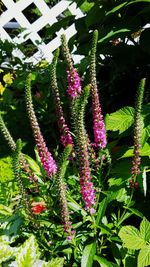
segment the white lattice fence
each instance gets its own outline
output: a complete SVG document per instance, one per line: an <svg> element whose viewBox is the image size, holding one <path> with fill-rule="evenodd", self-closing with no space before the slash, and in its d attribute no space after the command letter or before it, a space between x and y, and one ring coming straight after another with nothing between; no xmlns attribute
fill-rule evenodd
<svg viewBox="0 0 150 267"><path fill-rule="evenodd" d="M30 57L31 58L26 58L24 54L21 51L17 49L13 51L14 55L22 59L23 62L33 62L33 64L38 63L41 58L45 59L49 62L51 62L52 56L53 51L60 46L60 35L64 32L68 40L70 38L76 33L75 25L73 24L66 29L60 28L62 29L55 33L56 37L52 40L47 43L44 42L39 34L42 29L47 26L51 26L58 21L58 16L60 20L60 16L64 11L69 10L73 16L74 14L76 19L83 16L83 14L80 9L76 7L76 4L71 1L61 1L51 8L48 6L44 0L21 0L17 1L9 0L1 0L7 9L7 10L3 12L0 18L0 34L1 40L8 40L17 44L21 44L27 42L31 42L39 50ZM25 9L33 3L42 15L34 21L35 22L30 23L26 16L23 14ZM10 35L7 31L7 29L11 23L14 19L23 30L22 32L13 38Z"/></svg>

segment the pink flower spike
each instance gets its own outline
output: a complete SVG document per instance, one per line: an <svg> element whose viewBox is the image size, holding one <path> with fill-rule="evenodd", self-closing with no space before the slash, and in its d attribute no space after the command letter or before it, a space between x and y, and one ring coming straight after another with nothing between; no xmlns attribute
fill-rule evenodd
<svg viewBox="0 0 150 267"><path fill-rule="evenodd" d="M69 96L73 99L80 95L81 93L81 89L80 78L78 74L76 69L74 68L71 70L67 70L67 77L68 83L68 87L67 91Z"/></svg>

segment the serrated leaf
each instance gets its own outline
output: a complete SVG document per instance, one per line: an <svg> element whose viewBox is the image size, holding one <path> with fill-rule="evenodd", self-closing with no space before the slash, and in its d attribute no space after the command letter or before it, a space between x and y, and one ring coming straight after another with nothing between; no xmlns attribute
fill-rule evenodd
<svg viewBox="0 0 150 267"><path fill-rule="evenodd" d="M118 202L122 202L126 200L127 196L127 194L125 188L122 188L114 192L113 191L109 191L109 194L108 192L110 199L111 200L117 200Z"/></svg>
<svg viewBox="0 0 150 267"><path fill-rule="evenodd" d="M53 259L48 262L43 261L41 260L37 260L33 266L34 267L63 267L64 259L62 258L55 258Z"/></svg>
<svg viewBox="0 0 150 267"><path fill-rule="evenodd" d="M146 246L140 250L138 257L138 267L143 267L150 266L150 245L148 245Z"/></svg>
<svg viewBox="0 0 150 267"><path fill-rule="evenodd" d="M28 240L26 240L24 244L21 247L19 252L16 257L16 261L18 266L21 267L26 267L33 266L34 264L38 259L40 255L39 251L38 250L38 245L36 240L34 236L32 235L31 235Z"/></svg>
<svg viewBox="0 0 150 267"><path fill-rule="evenodd" d="M108 130L115 131L119 131L119 134L123 133L125 131L133 124L134 120L134 108L130 107L125 107L113 113L109 114L106 115L106 120L105 118L106 125L106 129Z"/></svg>
<svg viewBox="0 0 150 267"><path fill-rule="evenodd" d="M120 231L119 234L119 235L123 242L124 247L128 247L126 248L131 249L137 250L140 249L146 245L146 244L145 240L141 237L139 230L133 226L123 226Z"/></svg>
<svg viewBox="0 0 150 267"><path fill-rule="evenodd" d="M93 257L95 258L93 259L99 263L101 267L118 267L118 265L113 263L102 257L96 255Z"/></svg>
<svg viewBox="0 0 150 267"><path fill-rule="evenodd" d="M11 216L13 212L14 211L10 208L2 204L0 204L0 214L7 216Z"/></svg>
<svg viewBox="0 0 150 267"><path fill-rule="evenodd" d="M140 225L140 229L141 237L146 241L150 241L150 222L144 217Z"/></svg>
<svg viewBox="0 0 150 267"><path fill-rule="evenodd" d="M0 263L1 263L7 260L11 257L15 255L16 251L16 248L13 248L6 244L4 244L0 243Z"/></svg>
<svg viewBox="0 0 150 267"><path fill-rule="evenodd" d="M92 267L93 265L93 260L95 259L93 259L96 252L96 243L94 242L88 245L84 248L81 260L81 267Z"/></svg>

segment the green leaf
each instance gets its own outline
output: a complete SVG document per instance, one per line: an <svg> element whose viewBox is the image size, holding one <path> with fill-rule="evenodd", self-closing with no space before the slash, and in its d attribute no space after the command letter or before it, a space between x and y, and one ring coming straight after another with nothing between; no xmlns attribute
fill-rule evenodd
<svg viewBox="0 0 150 267"><path fill-rule="evenodd" d="M16 257L16 261L18 266L21 267L26 267L33 266L36 261L39 258L40 254L38 250L38 247L37 242L34 236L32 235L31 235L28 240L26 240L24 244L21 247L19 252Z"/></svg>
<svg viewBox="0 0 150 267"><path fill-rule="evenodd" d="M37 161L33 160L30 156L24 154L24 156L30 167L33 171L34 172L38 175L41 175L40 167L39 166L36 162Z"/></svg>
<svg viewBox="0 0 150 267"><path fill-rule="evenodd" d="M106 125L106 129L109 130L115 131L119 131L119 134L123 133L125 131L133 124L134 120L134 108L130 107L125 107L113 113L109 114L106 115L106 120L105 118Z"/></svg>
<svg viewBox="0 0 150 267"><path fill-rule="evenodd" d="M0 263L1 263L7 260L11 257L14 256L17 251L16 248L13 248L6 244L4 244L0 242Z"/></svg>
<svg viewBox="0 0 150 267"><path fill-rule="evenodd" d="M96 223L98 226L101 221L105 213L107 206L109 202L108 198L106 197L101 201L103 202L99 203L99 208L97 214Z"/></svg>
<svg viewBox="0 0 150 267"><path fill-rule="evenodd" d="M139 230L133 226L123 226L120 231L119 234L119 235L123 242L124 247L128 247L126 248L131 249L137 250L140 249L146 245L146 242L145 241L140 234Z"/></svg>
<svg viewBox="0 0 150 267"><path fill-rule="evenodd" d="M122 202L126 200L127 196L127 194L125 188L121 188L121 189L114 191L116 192L112 191L108 191L108 195L109 193L110 195L109 194L110 200L117 200L118 202Z"/></svg>
<svg viewBox="0 0 150 267"><path fill-rule="evenodd" d="M1 214L7 216L11 216L13 212L14 211L10 208L2 204L0 204L0 216Z"/></svg>
<svg viewBox="0 0 150 267"><path fill-rule="evenodd" d="M88 3L90 2L86 2L88 1L86 0L80 7L81 10L85 12L89 12L90 9L94 6L94 2Z"/></svg>
<svg viewBox="0 0 150 267"><path fill-rule="evenodd" d="M139 211L133 208L125 207L126 209L130 211L137 216L143 219L143 214Z"/></svg>
<svg viewBox="0 0 150 267"><path fill-rule="evenodd" d="M53 259L48 262L46 262L41 260L37 260L33 266L34 267L38 267L36 266L43 267L63 267L64 259L62 258L55 258Z"/></svg>
<svg viewBox="0 0 150 267"><path fill-rule="evenodd" d="M144 217L140 225L140 229L141 237L146 241L150 241L150 222Z"/></svg>
<svg viewBox="0 0 150 267"><path fill-rule="evenodd" d="M138 267L143 267L150 266L150 245L148 245L146 246L140 250L138 257Z"/></svg>
<svg viewBox="0 0 150 267"><path fill-rule="evenodd" d="M127 4L127 2L125 2L121 4L113 8L113 9L106 13L106 16L110 14L114 13L119 10Z"/></svg>
<svg viewBox="0 0 150 267"><path fill-rule="evenodd" d="M99 263L101 267L118 267L118 265L111 262L110 262L104 258L96 255L94 256L94 260L98 262Z"/></svg>
<svg viewBox="0 0 150 267"><path fill-rule="evenodd" d="M141 156L148 156L150 159L150 145L147 143L145 143L145 144L141 150L140 155ZM133 155L133 150L135 149L131 148L125 152L121 157L121 158L132 157L133 157L134 153Z"/></svg>
<svg viewBox="0 0 150 267"><path fill-rule="evenodd" d="M111 30L108 34L104 35L106 36L102 38L100 39L99 39L98 43L103 43L101 42L107 41L116 35L120 34L121 33L131 32L130 31L129 29L122 29L120 30L115 31Z"/></svg>
<svg viewBox="0 0 150 267"><path fill-rule="evenodd" d="M83 253L81 260L81 267L92 267L93 265L93 259L96 252L96 243L94 242L88 245L84 248Z"/></svg>
<svg viewBox="0 0 150 267"><path fill-rule="evenodd" d="M150 4L150 0L136 0L129 2L127 5L135 4L139 2L149 2Z"/></svg>

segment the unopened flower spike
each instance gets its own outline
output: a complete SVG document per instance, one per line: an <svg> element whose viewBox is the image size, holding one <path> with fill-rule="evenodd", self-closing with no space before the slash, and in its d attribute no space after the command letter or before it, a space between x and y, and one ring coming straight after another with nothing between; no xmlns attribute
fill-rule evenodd
<svg viewBox="0 0 150 267"><path fill-rule="evenodd" d="M134 156L132 160L132 166L131 170L132 178L129 182L131 188L135 188L138 187L137 177L140 173L140 163L141 159L140 155L141 143L141 132L142 128L141 121L141 113L143 100L145 85L146 79L144 78L140 81L137 92L135 107L134 124Z"/></svg>
<svg viewBox="0 0 150 267"><path fill-rule="evenodd" d="M62 45L62 49L63 55L68 66L67 73L68 88L67 91L68 94L72 100L80 96L81 94L81 85L80 78L76 69L75 67L74 69L72 58L70 54L70 53L66 39L65 35L63 34L61 37Z"/></svg>
<svg viewBox="0 0 150 267"><path fill-rule="evenodd" d="M35 187L35 190L38 191L38 187L37 178L33 172L30 168L25 159L22 153L20 156L20 160L19 160L22 170L28 177L30 181L34 183ZM14 140L6 126L0 113L0 129L11 150L14 151L16 150L16 144Z"/></svg>
<svg viewBox="0 0 150 267"><path fill-rule="evenodd" d="M67 167L69 162L68 159L69 156L72 150L72 146L70 143L69 146L68 144L63 152L58 165L58 171L56 177L57 186L59 194L59 198L61 210L61 216L64 227L64 230L67 235L67 240L70 241L72 240L75 234L75 231L72 230L72 222L70 221L70 217L69 213L67 200L66 193L66 186L64 182L64 178L66 170Z"/></svg>
<svg viewBox="0 0 150 267"><path fill-rule="evenodd" d="M50 74L51 78L51 86L53 94L55 101L55 106L57 118L58 126L60 131L61 137L61 142L64 147L65 147L69 144L73 145L73 142L71 134L70 134L68 126L65 120L65 119L61 103L59 91L57 82L56 73L56 69L57 61L59 54L59 49L57 49L54 54L53 60L51 66Z"/></svg>
<svg viewBox="0 0 150 267"><path fill-rule="evenodd" d="M30 203L28 197L26 193L26 191L22 182L22 176L21 178L22 173L20 164L20 160L21 154L22 144L20 139L18 139L16 143L16 147L13 153L13 166L15 177L17 181L21 196L21 199L23 206L25 209L29 217L30 220L31 218L32 223L36 223L34 221L34 217L32 213Z"/></svg>
<svg viewBox="0 0 150 267"><path fill-rule="evenodd" d="M43 137L35 114L32 101L31 90L31 85L32 75L30 72L27 77L25 89L26 107L29 119L30 119L30 121L34 136L38 153L42 164L47 176L49 177L53 176L56 172L57 170L57 166L55 161L52 157L51 153L49 152Z"/></svg>
<svg viewBox="0 0 150 267"><path fill-rule="evenodd" d="M87 85L82 93L80 100L79 107L78 118L77 122L78 132L76 133L77 137L78 154L79 158L80 170L80 185L82 198L85 204L85 209L91 214L95 213L95 209L94 209L96 197L95 196L95 192L93 186L90 166L89 157L88 146L87 137L84 124L84 114L85 108L89 94L89 88Z"/></svg>
<svg viewBox="0 0 150 267"><path fill-rule="evenodd" d="M90 80L91 86L92 100L92 104L93 122L94 140L94 145L97 147L101 148L105 148L107 144L106 133L106 131L103 117L99 100L99 96L98 92L96 76L96 48L98 40L98 32L96 29L93 34L92 46L91 53L90 58L91 56L90 65Z"/></svg>

